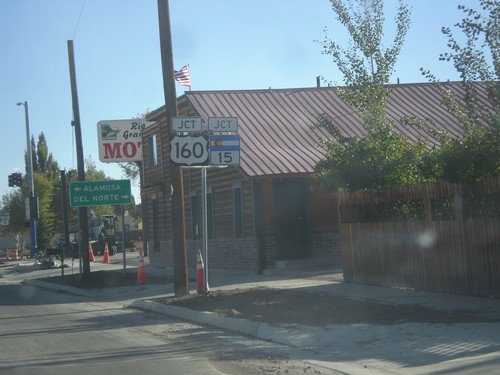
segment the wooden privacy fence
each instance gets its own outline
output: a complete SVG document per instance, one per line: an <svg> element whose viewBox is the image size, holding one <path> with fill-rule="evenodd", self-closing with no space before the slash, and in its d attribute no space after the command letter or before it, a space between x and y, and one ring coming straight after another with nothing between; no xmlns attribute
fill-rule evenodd
<svg viewBox="0 0 500 375"><path fill-rule="evenodd" d="M380 195L366 192L340 193L338 197L344 277L345 281L411 288L440 292L500 297L500 175L478 184L470 185L451 184L442 182L400 186Z"/></svg>

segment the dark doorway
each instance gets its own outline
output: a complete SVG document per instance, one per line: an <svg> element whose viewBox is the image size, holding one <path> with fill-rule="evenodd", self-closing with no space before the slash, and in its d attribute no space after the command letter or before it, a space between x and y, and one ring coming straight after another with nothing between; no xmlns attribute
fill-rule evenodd
<svg viewBox="0 0 500 375"><path fill-rule="evenodd" d="M275 230L277 246L277 259L282 260L302 259L310 257L311 253L310 234L309 230L308 199L309 192L307 180L299 179L286 179L273 182L275 221Z"/></svg>

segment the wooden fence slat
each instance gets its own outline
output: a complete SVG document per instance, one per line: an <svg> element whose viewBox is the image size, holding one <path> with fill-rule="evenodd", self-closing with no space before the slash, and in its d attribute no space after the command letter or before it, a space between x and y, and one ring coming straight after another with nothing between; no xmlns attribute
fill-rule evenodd
<svg viewBox="0 0 500 375"><path fill-rule="evenodd" d="M443 292L490 296L500 296L500 217L465 217L464 197L474 194L500 194L500 175L478 184L463 186L443 182L396 187L382 195L371 194L367 192L345 193L338 194L338 208L343 217L340 224L344 274L345 280L355 282L366 282L384 285L407 287ZM362 205L373 207L370 210L382 209L388 215L397 203L402 210L401 202L411 202L416 200L423 202L425 220L396 222L373 219L360 214ZM432 202L446 206L447 199L453 207L454 217L433 217ZM405 209L411 210L413 206L408 204Z"/></svg>

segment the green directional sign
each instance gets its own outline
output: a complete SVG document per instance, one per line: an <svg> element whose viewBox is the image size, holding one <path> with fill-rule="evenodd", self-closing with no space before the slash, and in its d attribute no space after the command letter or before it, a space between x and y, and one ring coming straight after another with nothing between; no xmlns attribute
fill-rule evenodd
<svg viewBox="0 0 500 375"><path fill-rule="evenodd" d="M131 203L131 187L130 180L110 180L108 181L82 181L70 182L70 206L73 207L95 206L102 205L118 205Z"/></svg>

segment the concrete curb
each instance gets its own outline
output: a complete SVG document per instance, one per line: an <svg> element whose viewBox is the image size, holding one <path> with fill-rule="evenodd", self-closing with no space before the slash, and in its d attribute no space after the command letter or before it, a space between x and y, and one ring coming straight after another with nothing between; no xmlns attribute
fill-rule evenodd
<svg viewBox="0 0 500 375"><path fill-rule="evenodd" d="M280 333L271 325L266 323L251 321L244 319L222 316L212 312L193 310L177 306L156 303L149 300L137 299L132 302L128 307L167 315L201 324L204 324L254 337L260 339L286 345L292 347L296 347L290 339ZM95 290L89 291L83 290L69 286L44 282L34 279L26 279L21 282L27 285L58 291L70 293L76 295L87 297L103 297L107 294L101 290Z"/></svg>
<svg viewBox="0 0 500 375"><path fill-rule="evenodd" d="M177 306L156 303L149 300L136 300L127 307L129 307L167 315L201 324L205 324L251 336L260 339L270 341L292 347L296 347L290 339L277 332L273 326L266 323L251 321L243 319L222 316L212 312L193 310Z"/></svg>
<svg viewBox="0 0 500 375"><path fill-rule="evenodd" d="M83 290L69 286L40 281L35 279L26 279L22 281L22 284L30 285L46 289L65 292L70 293L76 295L87 297L94 297L100 292L93 291L89 291Z"/></svg>

